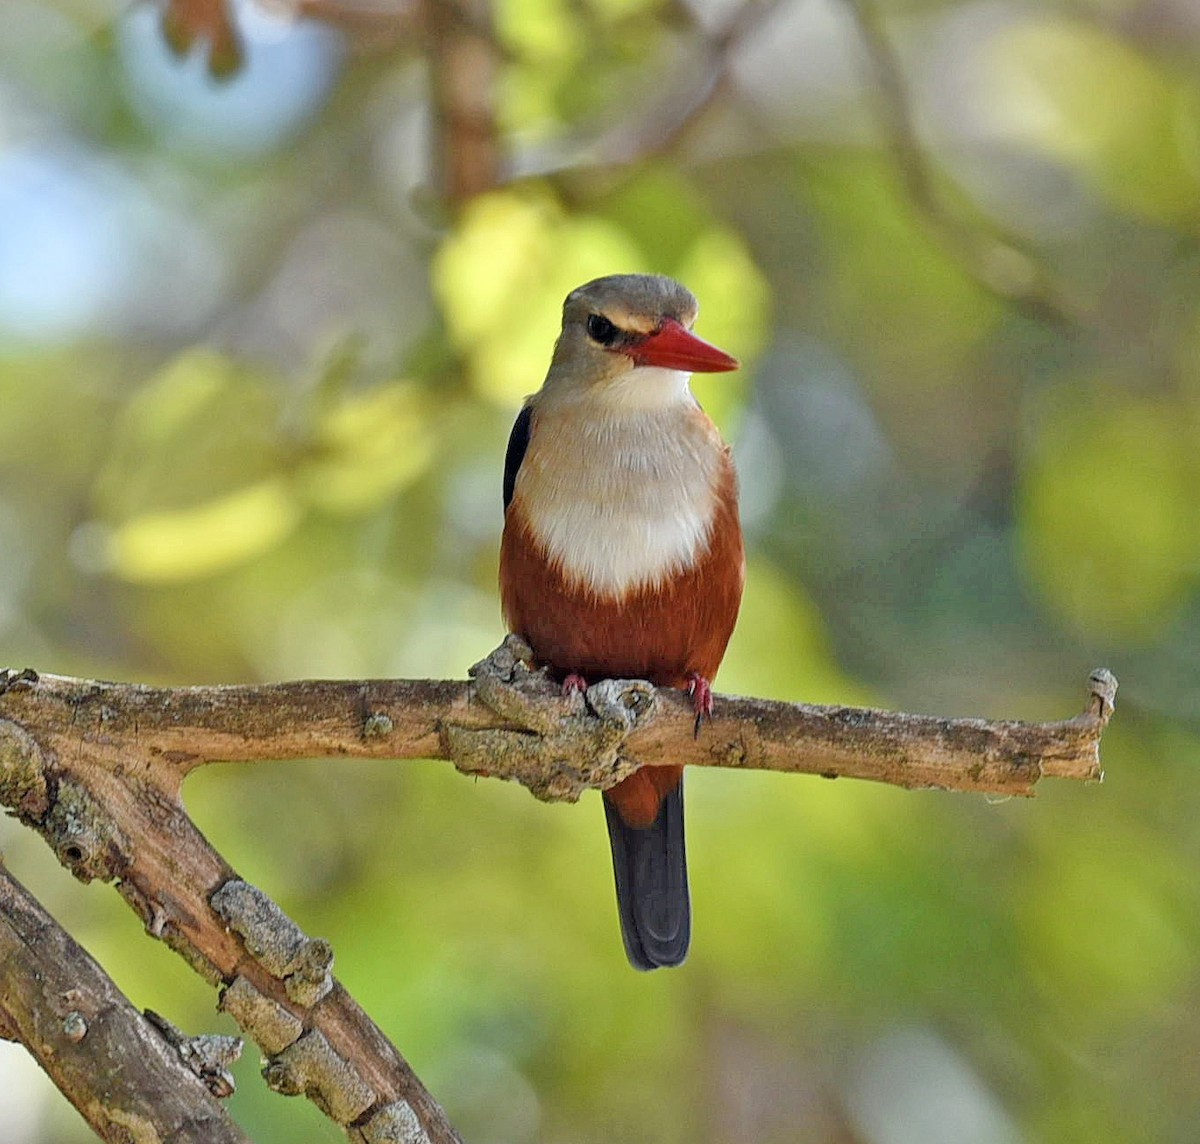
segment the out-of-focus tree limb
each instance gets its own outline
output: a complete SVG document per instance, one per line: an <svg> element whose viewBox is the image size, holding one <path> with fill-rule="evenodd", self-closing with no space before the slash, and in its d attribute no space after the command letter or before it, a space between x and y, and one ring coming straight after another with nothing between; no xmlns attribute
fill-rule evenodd
<svg viewBox="0 0 1200 1144"><path fill-rule="evenodd" d="M494 106L502 52L493 30L490 0L272 0L299 15L339 27L361 45L370 45L376 50L406 46L424 56L427 66L432 133L430 163L435 188L440 200L453 207L494 188L501 181L501 144Z"/></svg>
<svg viewBox="0 0 1200 1144"><path fill-rule="evenodd" d="M869 0L844 0L857 26L866 57L882 130L909 202L947 251L981 287L1038 319L1064 323L1076 321L1075 308L1048 272L1015 236L1005 234L982 220L960 218L937 189L936 179L918 135L910 98L897 58L884 28L882 17Z"/></svg>
<svg viewBox="0 0 1200 1144"><path fill-rule="evenodd" d="M0 864L0 1033L8 1039L21 1041L97 1134L106 1141L167 1140L181 1144L244 1144L248 1140L219 1104L206 1082L185 1063L179 1048L192 1048L198 1038L173 1047L153 1024L133 1007L105 972Z"/></svg>
<svg viewBox="0 0 1200 1144"><path fill-rule="evenodd" d="M565 171L575 168L617 166L653 160L676 150L729 88L730 67L741 46L768 21L786 0L744 0L719 27L707 33L692 27L693 52L687 65L657 88L652 97L639 103L632 113L594 135L577 134L522 154L515 159L513 175L521 177Z"/></svg>
<svg viewBox="0 0 1200 1144"><path fill-rule="evenodd" d="M204 53L209 73L216 79L228 79L240 71L244 58L244 49L228 0L162 0L162 30L165 41L172 52L179 56L187 55L197 48Z"/></svg>
<svg viewBox="0 0 1200 1144"><path fill-rule="evenodd" d="M495 116L494 101L500 61L487 0L427 0L425 7L427 22L427 57L429 65L436 152L433 157L436 184L444 201L455 206L494 188L502 177L499 131Z"/></svg>

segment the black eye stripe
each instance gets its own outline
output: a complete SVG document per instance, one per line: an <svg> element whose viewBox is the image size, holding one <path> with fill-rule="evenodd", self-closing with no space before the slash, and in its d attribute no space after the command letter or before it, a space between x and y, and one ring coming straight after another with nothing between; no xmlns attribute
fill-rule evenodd
<svg viewBox="0 0 1200 1144"><path fill-rule="evenodd" d="M587 320L587 332L590 338L600 344L606 346L612 345L616 340L619 334L617 327L609 320L600 314L590 314Z"/></svg>

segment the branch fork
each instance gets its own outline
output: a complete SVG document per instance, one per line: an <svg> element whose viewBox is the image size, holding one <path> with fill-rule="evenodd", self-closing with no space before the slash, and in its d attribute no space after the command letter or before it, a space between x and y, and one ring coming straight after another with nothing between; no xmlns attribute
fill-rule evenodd
<svg viewBox="0 0 1200 1144"><path fill-rule="evenodd" d="M520 781L541 799L575 801L586 788L609 788L641 766L687 764L865 778L905 786L1029 796L1043 776L1099 781L1099 740L1112 714L1116 680L1102 668L1091 675L1085 712L1051 724L959 719L721 696L697 738L693 702L686 693L636 680L606 680L567 696L545 671L532 669L529 645L512 636L470 671L470 680L305 681L266 685L167 689L40 675L32 670L0 672L0 804L44 837L62 863L80 879L112 881L152 934L167 943L220 992L219 1004L266 1055L265 1079L276 1091L307 1095L358 1144L462 1144L446 1115L395 1049L335 979L329 943L307 936L264 892L240 880L189 820L179 796L183 777L206 762L321 757L446 758L465 773ZM223 1061L236 1042L161 1033L122 999L127 1038L153 1038L168 1068L189 1078L192 1103L184 1110L166 1107L163 1138L210 1142L243 1139L211 1095L228 1087ZM16 1036L28 1045L49 1036L60 1055L97 1044L100 1011L63 986L45 1005L50 1020L5 1008L5 922L22 911L18 889L6 890L0 865L0 1036ZM93 1125L109 1123L84 1077L60 1070L54 1078ZM44 979L48 970L24 964L27 980ZM45 918L38 933L58 930ZM179 1124L201 1125L189 1137Z"/></svg>

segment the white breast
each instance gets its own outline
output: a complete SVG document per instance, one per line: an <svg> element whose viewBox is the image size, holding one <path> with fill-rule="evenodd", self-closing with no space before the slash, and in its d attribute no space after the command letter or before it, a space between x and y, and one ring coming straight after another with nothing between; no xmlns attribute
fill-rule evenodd
<svg viewBox="0 0 1200 1144"><path fill-rule="evenodd" d="M533 534L568 578L603 596L620 597L637 588L660 582L672 573L688 568L707 547L724 447L714 427L691 400L671 402L668 407L633 411L598 405L538 409L535 435L516 480L515 499Z"/></svg>

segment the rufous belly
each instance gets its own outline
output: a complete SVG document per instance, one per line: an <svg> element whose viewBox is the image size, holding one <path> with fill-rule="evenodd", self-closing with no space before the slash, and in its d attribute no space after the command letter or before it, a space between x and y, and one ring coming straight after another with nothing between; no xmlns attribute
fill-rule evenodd
<svg viewBox="0 0 1200 1144"><path fill-rule="evenodd" d="M744 561L731 468L724 475L707 544L690 567L618 595L599 595L567 577L536 542L515 501L509 510L500 553L500 582L503 611L509 628L529 641L537 661L561 677L574 672L590 680L609 677L647 679L661 686L683 687L693 671L710 680L716 673L734 626L742 592Z"/></svg>

